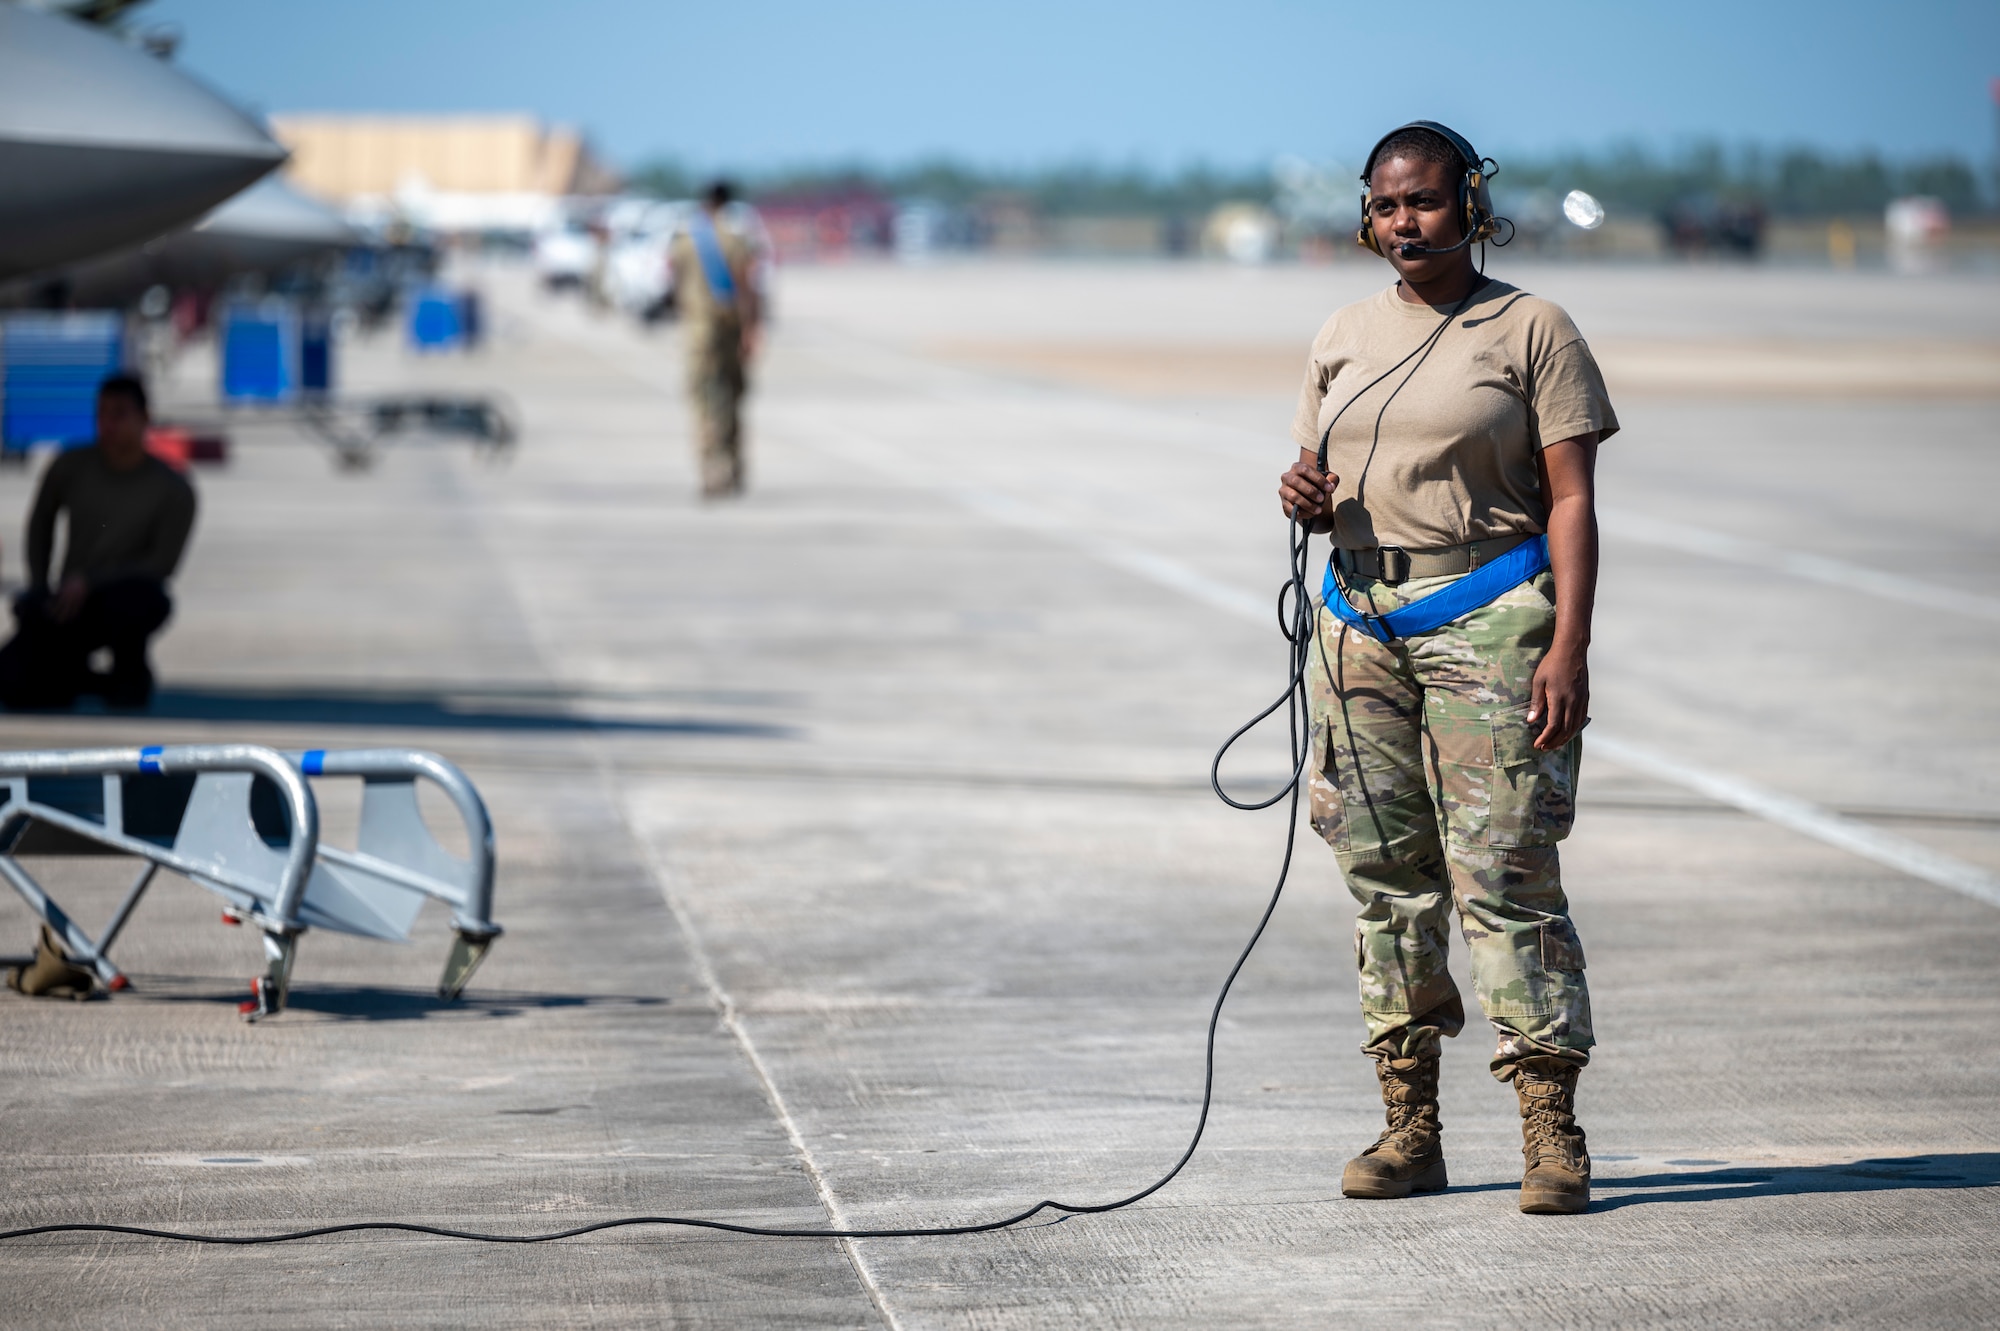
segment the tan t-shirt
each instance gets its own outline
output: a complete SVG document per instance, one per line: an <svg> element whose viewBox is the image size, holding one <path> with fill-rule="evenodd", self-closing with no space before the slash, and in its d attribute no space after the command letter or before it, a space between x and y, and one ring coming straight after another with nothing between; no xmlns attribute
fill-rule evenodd
<svg viewBox="0 0 2000 1331"><path fill-rule="evenodd" d="M705 326L719 320L740 318L741 299L733 306L719 304L710 290L697 249L687 229L683 227L670 238L669 251L678 284L676 295L679 316L684 322ZM755 250L750 240L728 224L727 216L713 226L722 252L739 292L751 281Z"/></svg>
<svg viewBox="0 0 2000 1331"><path fill-rule="evenodd" d="M1561 307L1490 278L1430 349L1363 392L1363 388L1418 348L1450 310L1404 301L1393 287L1336 311L1314 339L1293 430L1300 448L1316 451L1330 423L1329 469L1340 478L1334 494L1335 544L1355 550L1390 544L1423 551L1504 535L1543 532L1549 510L1540 485L1536 455L1546 445L1597 430L1601 440L1619 429L1598 368L1576 327Z"/></svg>

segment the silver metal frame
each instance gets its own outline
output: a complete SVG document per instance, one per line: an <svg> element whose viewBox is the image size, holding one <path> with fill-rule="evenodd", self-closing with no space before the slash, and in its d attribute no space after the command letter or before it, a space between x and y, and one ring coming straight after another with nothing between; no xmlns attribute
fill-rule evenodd
<svg viewBox="0 0 2000 1331"><path fill-rule="evenodd" d="M367 749L363 750L313 750L283 755L310 778L357 777L365 782L359 843L353 851L323 844L316 849L321 866L382 881L452 905L456 937L438 985L440 998L455 999L503 929L491 919L494 878L494 845L490 817L473 783L454 765L435 754L412 749ZM415 783L421 779L436 785L453 803L466 829L471 858L465 861L440 846L425 828L416 801Z"/></svg>
<svg viewBox="0 0 2000 1331"><path fill-rule="evenodd" d="M0 846L11 847L29 822L43 823L109 852L134 856L146 862L98 938L92 939L12 857L0 851L0 874L60 939L76 964L89 968L110 991L125 988L128 980L109 959L109 951L160 868L169 868L226 899L225 920L254 923L262 930L266 967L240 1011L251 1021L283 1010L299 935L314 925L383 939L402 939L422 901L410 902L409 893L451 904L456 937L438 985L439 997L455 1000L501 931L491 917L495 870L491 821L473 783L438 755L410 749L338 750L284 754L259 745L233 744L0 753ZM122 777L196 774L171 847L130 835L125 828ZM364 783L361 832L354 850L321 844L318 811L308 777L359 777ZM455 856L437 843L423 823L414 783L431 781L451 800L466 828L471 858ZM103 777L101 823L31 797L31 778ZM290 825L290 841L280 851L259 838L249 806L258 776L278 787ZM333 901L391 906L386 917L362 909L345 917L328 903Z"/></svg>
<svg viewBox="0 0 2000 1331"><path fill-rule="evenodd" d="M136 856L149 862L106 927L102 941L91 939L9 854L0 854L0 873L61 940L73 960L93 971L112 991L126 987L127 979L110 960L107 952L159 867L170 868L222 895L263 930L267 972L253 981L253 996L243 1013L253 1019L282 1009L302 922L299 914L313 868L318 838L318 807L303 777L280 753L262 746L236 744L0 753L0 781L9 792L0 810L0 845L11 846L24 821L42 822L115 852ZM259 843L246 804L240 836L226 837L210 856L200 858L124 834L121 778L130 775L170 775L180 773L224 773L269 779L280 789L290 822L291 839L281 856ZM100 824L30 798L32 777L103 776L105 822Z"/></svg>

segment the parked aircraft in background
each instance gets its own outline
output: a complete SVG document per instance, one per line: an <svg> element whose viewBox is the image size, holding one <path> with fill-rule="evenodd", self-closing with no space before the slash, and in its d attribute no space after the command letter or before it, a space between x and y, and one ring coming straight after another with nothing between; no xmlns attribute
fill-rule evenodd
<svg viewBox="0 0 2000 1331"><path fill-rule="evenodd" d="M93 307L129 307L153 287L214 293L232 278L245 273L277 274L290 266L361 243L364 237L331 208L301 193L279 177L267 177L218 207L195 224L123 252L45 274L31 282L32 288L59 284L68 304Z"/></svg>
<svg viewBox="0 0 2000 1331"><path fill-rule="evenodd" d="M159 250L184 267L189 280L213 280L228 273L247 270L272 271L325 252L359 243L363 235L334 209L302 193L281 178L269 176L215 209L188 231L157 243Z"/></svg>
<svg viewBox="0 0 2000 1331"><path fill-rule="evenodd" d="M1670 250L1681 255L1722 254L1754 259L1762 248L1766 217L1762 205L1754 201L1725 199L1709 193L1693 193L1676 198L1660 211L1659 222Z"/></svg>
<svg viewBox="0 0 2000 1331"><path fill-rule="evenodd" d="M8 3L0 3L0 281L132 247L192 220L277 168L286 151L251 118L168 63L81 22Z"/></svg>

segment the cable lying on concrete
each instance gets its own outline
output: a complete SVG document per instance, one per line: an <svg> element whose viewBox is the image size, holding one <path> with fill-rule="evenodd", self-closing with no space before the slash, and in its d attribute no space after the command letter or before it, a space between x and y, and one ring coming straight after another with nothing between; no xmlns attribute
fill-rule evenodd
<svg viewBox="0 0 2000 1331"><path fill-rule="evenodd" d="M1290 570L1277 601L1280 628L1287 640L1289 675L1285 692L1222 743L1211 764L1210 786L1232 808L1249 811L1268 809L1289 797L1284 851L1276 883L1253 932L1230 968L1212 1006L1206 1030L1204 1082L1196 1126L1182 1154L1160 1178L1134 1193L1105 1203L1069 1203L1047 1199L1006 1217L969 1224L863 1228L757 1226L697 1217L669 1216L629 1216L548 1232L515 1235L399 1221L357 1221L258 1235L219 1235L106 1222L64 1222L0 1230L0 1241L68 1233L112 1234L215 1246L261 1246L365 1232L391 1232L481 1243L530 1244L553 1242L614 1230L643 1227L692 1228L754 1237L830 1239L835 1240L963 1236L1007 1230L1050 1212L1060 1217L1106 1213L1129 1207L1166 1187L1192 1159L1205 1133L1213 1101L1216 1038L1222 1009L1235 981L1263 935L1284 893L1295 849L1302 776L1311 753L1306 676L1314 625L1314 606L1308 581L1308 533L1295 521L1290 524ZM1220 763L1238 740L1283 707L1287 714L1292 771L1288 781L1264 800L1238 801L1222 789Z"/></svg>

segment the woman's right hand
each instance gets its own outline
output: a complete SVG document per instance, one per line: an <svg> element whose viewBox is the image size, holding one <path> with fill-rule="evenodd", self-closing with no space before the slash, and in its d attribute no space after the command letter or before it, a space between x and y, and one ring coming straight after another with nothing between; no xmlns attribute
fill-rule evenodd
<svg viewBox="0 0 2000 1331"><path fill-rule="evenodd" d="M1316 455L1302 451L1301 459L1281 476L1279 491L1282 511L1289 517L1297 517L1304 526L1316 529L1320 520L1328 516L1332 507L1332 498L1340 479L1336 474L1323 474L1318 470Z"/></svg>

